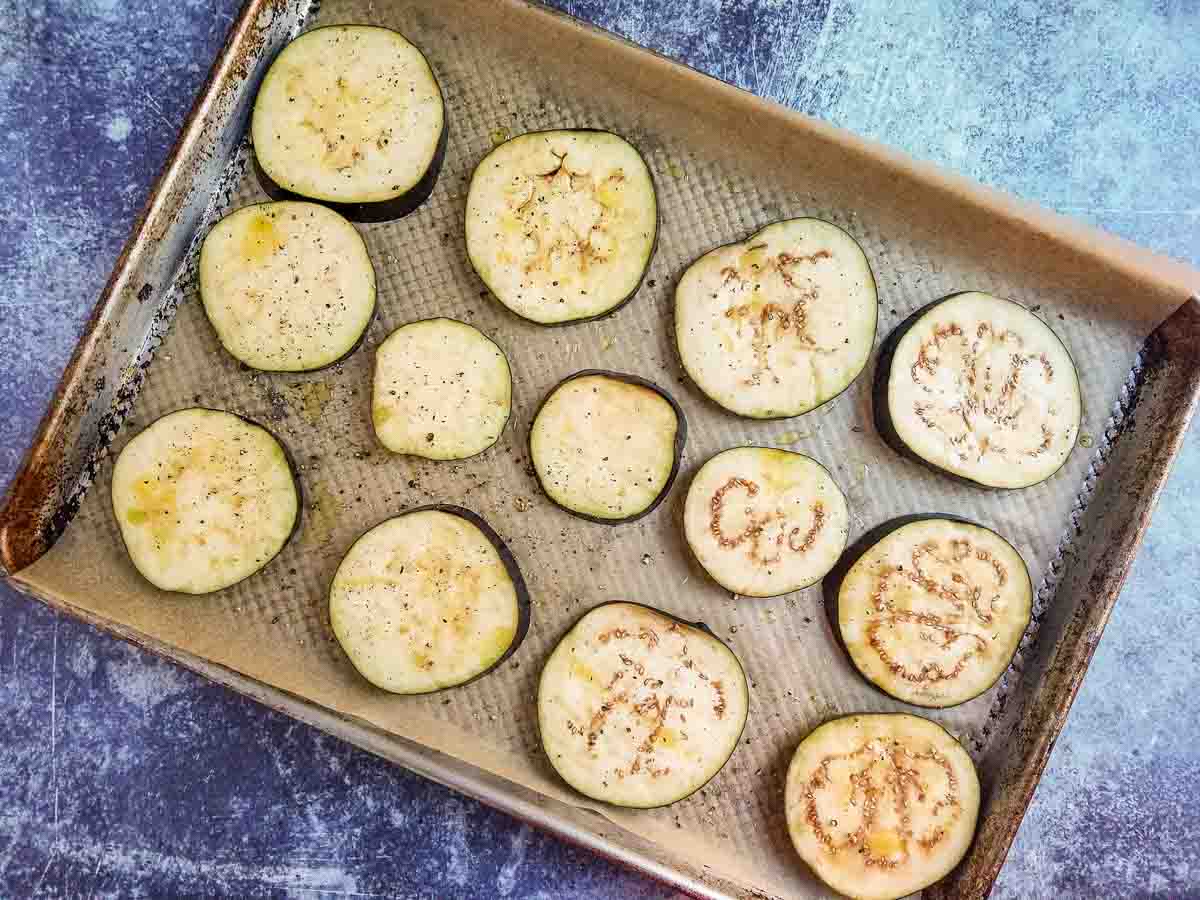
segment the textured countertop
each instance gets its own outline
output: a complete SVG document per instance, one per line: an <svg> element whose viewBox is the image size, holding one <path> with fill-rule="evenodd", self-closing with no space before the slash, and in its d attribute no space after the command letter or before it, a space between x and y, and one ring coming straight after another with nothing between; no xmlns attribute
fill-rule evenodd
<svg viewBox="0 0 1200 900"><path fill-rule="evenodd" d="M518 823L0 588L0 896L288 896L661 898L673 892ZM1186 0L974 1L793 0L557 0L552 4L736 84L1200 265L1200 7ZM0 484L11 478L98 293L239 5L238 0L0 0L0 443ZM1194 428L999 883L994 897L1200 897L1200 819L1191 804L1200 763L1200 715L1196 698L1200 502L1191 486L1200 475L1200 441Z"/></svg>

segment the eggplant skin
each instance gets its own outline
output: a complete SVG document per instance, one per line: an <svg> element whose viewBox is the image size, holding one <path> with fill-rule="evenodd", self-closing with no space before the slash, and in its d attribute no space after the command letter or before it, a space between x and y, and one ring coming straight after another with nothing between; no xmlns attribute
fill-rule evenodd
<svg viewBox="0 0 1200 900"><path fill-rule="evenodd" d="M534 476L542 493L556 506L575 517L600 524L611 525L628 524L649 515L663 502L671 490L680 470L687 434L687 422L682 407L667 391L650 381L635 375L600 369L587 369L575 373L562 380L548 391L533 415L526 442L527 454L532 464L532 440L533 426L546 402L559 388L575 379L590 376L603 376L652 390L666 400L675 412L677 425L674 441L674 457L671 470L660 493L650 505L636 514L620 519L609 519L593 516L570 509L558 503L546 489L534 467Z"/></svg>
<svg viewBox="0 0 1200 900"><path fill-rule="evenodd" d="M584 619L593 612L607 606L620 604L639 607L678 623L683 626L700 631L704 636L725 647L736 662L742 676L742 687L749 709L749 679L740 658L708 625L702 622L692 622L656 607L634 601L613 600L598 604L578 616L555 642L547 657L547 662L559 646ZM748 713L733 745L733 749L720 768L706 781L687 794L654 806L622 808L644 810L661 809L687 799L705 788L729 763L741 742L749 717ZM586 796L578 787L567 782L572 789ZM606 804L610 802L601 798L590 798ZM553 769L553 762L547 754L547 759ZM539 739L539 744L545 753L544 746Z"/></svg>
<svg viewBox="0 0 1200 900"><path fill-rule="evenodd" d="M888 401L888 391L890 375L896 349L904 336L926 313L943 303L971 291L956 291L922 306L897 325L881 345L874 374L871 393L873 417L876 429L883 441L900 456L953 481L987 491L1021 490L1042 483L1055 475L1067 463L1068 455L1058 468L1048 474L1040 481L1020 487L999 487L981 483L975 480L944 469L914 452L899 436L894 424ZM1076 380L1076 388L1083 397L1078 384L1078 370L1072 358L1072 367ZM1069 351L1053 329L1048 329L1057 338L1070 358ZM999 298L1025 309L1024 305L1007 298Z"/></svg>
<svg viewBox="0 0 1200 900"><path fill-rule="evenodd" d="M448 140L449 124L444 122L435 154L422 178L404 194L390 200L362 203L344 203L325 200L291 192L274 181L254 156L254 168L256 177L263 192L274 201L294 200L320 204L332 209L350 221L361 224L379 223L396 220L413 212L426 202L434 190L444 161Z"/></svg>
<svg viewBox="0 0 1200 900"><path fill-rule="evenodd" d="M948 513L925 513L900 516L884 522L869 530L845 550L838 562L826 577L822 585L823 603L832 633L839 648L852 669L865 681L882 695L907 704L908 701L893 696L883 687L863 674L855 663L842 635L840 624L839 595L846 576L855 563L881 541L900 528L922 521L941 520L953 522L981 529L994 534L1012 547L1011 543L992 529L968 518ZM999 669L995 679L977 693L977 697L993 687L1008 670L1019 649L1018 643L1005 666ZM965 700L945 707L919 707L929 709L950 708L969 701Z"/></svg>
<svg viewBox="0 0 1200 900"><path fill-rule="evenodd" d="M529 591L515 557L503 539L481 516L471 510L452 504L434 503L408 509L373 524L352 541L341 558L346 557L361 538L385 522L412 514L433 511L442 512L462 518L480 530L498 554L513 585L518 607L518 622L514 636L507 650L489 667L463 682L422 692L409 693L395 696L422 696L463 687L480 679L494 671L517 651L526 637L530 627L532 605ZM327 591L326 600L326 622L332 635L332 624L329 615ZM343 649L342 654L349 660Z"/></svg>
<svg viewBox="0 0 1200 900"><path fill-rule="evenodd" d="M295 458L287 443L273 431L259 422L247 416L214 407L200 406L190 406L177 409L160 415L137 432L139 434L166 418L179 412L199 411L219 413L233 416L252 426L260 429L272 437L281 448L290 472L297 499L297 508L291 529L274 555L268 559L257 569L236 582L209 594L218 593L233 587L260 573L272 564L275 560L292 541L300 530L303 523L306 495ZM130 556L129 549L125 542L121 528L116 528L126 554ZM148 582L139 570L138 575Z"/></svg>
<svg viewBox="0 0 1200 900"><path fill-rule="evenodd" d="M565 130L587 133L602 133L614 135L629 144L638 154L646 168L656 198L655 213L655 232L642 274L638 281L624 298L608 309L593 316L550 323L540 322L522 315L498 300L494 301L507 312L521 320L541 327L558 328L602 320L614 315L631 302L644 285L658 248L661 232L661 215L657 201L658 193L658 185L654 177L653 171L638 148L622 135L607 129L593 128L582 128L560 129L542 129L513 136L503 143L513 140L550 131L561 131ZM480 273L469 253L467 259L472 271L491 295L492 290ZM493 147L480 161L472 171L471 182L490 154L497 148ZM467 194L471 193L469 183Z"/></svg>

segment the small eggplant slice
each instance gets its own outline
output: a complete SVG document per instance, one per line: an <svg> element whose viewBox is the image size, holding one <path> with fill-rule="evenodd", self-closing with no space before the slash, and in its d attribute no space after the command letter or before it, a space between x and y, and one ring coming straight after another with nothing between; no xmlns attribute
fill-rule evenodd
<svg viewBox="0 0 1200 900"><path fill-rule="evenodd" d="M892 697L919 706L934 708L954 706L979 696L994 684L1009 666L1031 618L1033 588L1025 563L1014 547L994 531L962 519L945 516L908 516L872 530L842 560L827 585L829 598L836 604L836 628L854 666L866 679Z"/></svg>
<svg viewBox="0 0 1200 900"><path fill-rule="evenodd" d="M334 635L356 669L372 684L396 694L421 694L461 685L492 670L514 652L529 628L529 597L517 564L499 536L477 515L459 507L441 505L408 511L371 528L353 544L336 571L329 593L330 619Z"/></svg>
<svg viewBox="0 0 1200 900"><path fill-rule="evenodd" d="M1076 368L1065 345L1046 323L1019 303L980 292L954 294L921 309L895 329L883 346L876 372L874 395L875 422L881 435L897 452L930 468L985 487L1022 489L1051 477L1067 459L1077 439L1083 409Z"/></svg>
<svg viewBox="0 0 1200 900"><path fill-rule="evenodd" d="M443 98L436 78L423 54L399 33L386 28L362 25L332 25L306 32L288 44L271 64L255 98L251 127L257 169L265 192L277 199L293 196L330 204L354 221L381 221L400 217L417 208L432 192L445 153L446 128Z"/></svg>
<svg viewBox="0 0 1200 900"><path fill-rule="evenodd" d="M472 326L447 318L434 318L401 326L380 345L376 357L373 391L372 417L376 433L383 445L392 452L444 460L469 458L492 446L502 433L511 411L512 388L510 369L505 355L495 343Z"/></svg>
<svg viewBox="0 0 1200 900"><path fill-rule="evenodd" d="M499 145L477 165L469 187L466 214L466 246L471 265L495 297L515 314L539 324L558 324L586 320L609 314L633 296L649 266L657 238L657 200L650 172L637 150L623 138L605 131L562 130L527 133Z"/></svg>
<svg viewBox="0 0 1200 900"><path fill-rule="evenodd" d="M111 489L112 506L126 548L136 569L152 584L165 591L199 594L214 592L234 584L262 569L278 554L299 523L300 496L296 478L284 447L269 431L234 414L211 409L191 408L170 413L156 420L128 442L114 464Z"/></svg>
<svg viewBox="0 0 1200 900"><path fill-rule="evenodd" d="M206 236L200 253L199 284L204 311L222 344L235 358L254 369L281 372L312 371L339 361L358 347L373 317L376 301L376 276L362 237L346 219L324 206L302 202L268 202L245 207L225 216Z"/></svg>
<svg viewBox="0 0 1200 900"><path fill-rule="evenodd" d="M833 567L846 545L849 517L846 498L823 465L802 454L785 450L756 447L739 447L720 452L702 466L691 483L685 504L684 525L686 540L700 564L718 584L738 595L768 597L795 591L818 582Z"/></svg>
<svg viewBox="0 0 1200 900"><path fill-rule="evenodd" d="M561 382L544 400L532 423L529 440L531 462L543 491L555 504L584 519L611 524L633 521L651 512L664 498L676 477L686 438L686 423L682 410L666 392L650 382L634 376L588 369Z"/></svg>
<svg viewBox="0 0 1200 900"><path fill-rule="evenodd" d="M964 856L974 835L980 800L980 787L976 769L965 748L938 724L916 716L904 714L860 714L835 719L816 728L799 744L788 769L785 791L785 813L792 841L801 858L824 883L839 893L862 900L896 900L928 886L945 876Z"/></svg>
<svg viewBox="0 0 1200 900"><path fill-rule="evenodd" d="M698 790L719 772L735 750L748 714L747 678L735 654L706 628L639 604L613 601L587 612L557 645L542 671L537 695L541 743L551 763L565 781L587 797L620 806L646 809L676 802Z"/></svg>
<svg viewBox="0 0 1200 900"><path fill-rule="evenodd" d="M796 416L821 406L845 390L864 369L874 342L878 307L875 281L865 252L849 234L831 223L810 217L773 223L742 242L716 248L695 261L680 278L675 295L676 342L683 367L700 390L719 405L740 416L764 419Z"/></svg>

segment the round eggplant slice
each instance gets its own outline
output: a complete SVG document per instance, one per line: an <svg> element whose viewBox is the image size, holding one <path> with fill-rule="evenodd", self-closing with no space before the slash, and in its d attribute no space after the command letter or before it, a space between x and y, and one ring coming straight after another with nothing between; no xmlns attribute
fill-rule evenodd
<svg viewBox="0 0 1200 900"><path fill-rule="evenodd" d="M638 377L588 369L564 380L544 400L533 421L529 439L531 461L543 491L556 504L571 513L592 521L613 524L632 521L651 512L664 498L676 476L686 438L686 422L681 409L660 387Z"/></svg>
<svg viewBox="0 0 1200 900"><path fill-rule="evenodd" d="M565 130L527 133L503 143L486 156L475 169L468 192L465 231L467 252L474 270L499 301L517 315L540 324L559 324L595 318L610 313L633 296L650 264L657 237L657 200L650 172L637 150L620 136L603 131Z"/></svg>
<svg viewBox="0 0 1200 900"><path fill-rule="evenodd" d="M851 384L865 366L874 341L877 316L877 294L873 274L863 250L851 236L835 225L811 217L773 223L744 241L714 249L693 263L679 280L675 295L676 339L682 365L699 389L722 407L744 417L766 419L801 415L836 397Z"/></svg>
<svg viewBox="0 0 1200 900"><path fill-rule="evenodd" d="M931 468L986 487L1022 489L1047 479L1064 464L1077 439L1082 411L1080 387L1072 359L1064 344L1040 318L1018 303L982 292L958 293L924 307L899 326L885 342L877 369L874 396L875 420L882 437L899 453Z"/></svg>
<svg viewBox="0 0 1200 900"><path fill-rule="evenodd" d="M372 413L375 430L380 442L392 452L443 460L469 458L492 446L501 434L510 415L512 390L510 369L504 353L494 342L470 325L443 317L402 325L381 344L377 352L374 379Z"/></svg>
<svg viewBox="0 0 1200 900"><path fill-rule="evenodd" d="M624 807L651 808L677 802L704 786L724 766L736 747L746 721L748 706L747 679L735 654L702 625L691 624L640 604L613 602L596 607L581 618L555 648L542 671L538 692L538 714L542 745L556 771L577 791L594 799Z"/></svg>
<svg viewBox="0 0 1200 900"><path fill-rule="evenodd" d="M354 226L336 212L314 203L278 202L252 205L233 212L217 223L205 238L200 254L199 285L204 310L223 346L238 360L255 369L283 372L309 371L331 365L357 348L374 314L377 279L364 242Z"/></svg>
<svg viewBox="0 0 1200 900"><path fill-rule="evenodd" d="M151 583L162 590L193 594L210 593L237 583L266 566L285 545L299 521L300 495L285 448L265 429L238 416L222 411L191 407L162 416L134 437L121 451L114 465L111 489L112 506L126 548L135 567Z"/></svg>
<svg viewBox="0 0 1200 900"><path fill-rule="evenodd" d="M994 531L960 519L941 516L910 516L870 531L838 567L841 571L827 584L836 603L836 625L853 664L866 679L896 699L920 706L936 708L954 706L978 696L992 686L1009 665L1031 618L1033 588L1025 563L1012 545Z"/></svg>
<svg viewBox="0 0 1200 900"><path fill-rule="evenodd" d="M975 767L965 749L942 727L926 719L906 714L863 714L835 719L815 729L800 743L791 762L786 779L785 808L791 839L800 856L818 877L836 892L862 900L897 900L930 885L945 876L964 856L974 835L980 800L980 787Z"/></svg>
<svg viewBox="0 0 1200 900"><path fill-rule="evenodd" d="M418 207L431 194L444 156L446 141L444 104L438 82L423 54L397 32L377 26L335 25L315 29L297 37L283 49L270 66L255 99L251 127L256 163L265 191L273 196L292 195L328 203L356 221L380 221L404 215Z"/></svg>
<svg viewBox="0 0 1200 900"><path fill-rule="evenodd" d="M523 638L529 623L529 598L518 565L497 534L475 513L453 506L433 506L409 511L373 527L353 544L336 571L329 592L330 619L335 636L356 669L372 684L396 694L420 694L461 685L490 671L510 655Z"/></svg>
<svg viewBox="0 0 1200 900"><path fill-rule="evenodd" d="M699 563L719 585L734 593L754 597L775 596L804 588L819 581L836 563L846 544L849 514L845 496L824 467L804 454L771 448L741 447L720 452L700 467L689 488L684 511L684 534Z"/></svg>

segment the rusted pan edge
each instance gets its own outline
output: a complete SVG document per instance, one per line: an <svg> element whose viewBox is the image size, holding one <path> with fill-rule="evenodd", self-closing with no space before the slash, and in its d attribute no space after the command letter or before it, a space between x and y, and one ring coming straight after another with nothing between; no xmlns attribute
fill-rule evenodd
<svg viewBox="0 0 1200 900"><path fill-rule="evenodd" d="M281 713L355 745L375 755L606 858L703 900L783 900L737 884L708 870L695 870L674 857L666 858L655 844L617 825L593 810L572 806L546 796L436 750L388 732L358 718L337 714L304 698L276 688L77 607L62 598L39 592L17 576L8 582L22 592L47 604L53 609L168 660Z"/></svg>
<svg viewBox="0 0 1200 900"><path fill-rule="evenodd" d="M48 549L74 512L80 487L114 435L135 395L153 348L148 345L164 332L173 313L166 301L179 265L214 199L213 190L240 142L253 92L245 89L247 80L257 80L271 57L310 6L309 0L248 0L227 34L225 47L215 60L143 209L88 320L32 442L0 507L0 574L11 574L32 563Z"/></svg>
<svg viewBox="0 0 1200 900"><path fill-rule="evenodd" d="M1067 557L1056 595L1079 597L1073 612L1055 627L1053 607L1049 611L1034 655L1021 677L1030 687L1005 714L1011 726L1007 734L992 735L987 754L996 764L986 778L992 783L972 850L960 868L926 893L930 898L985 898L990 893L1032 798L1140 545L1157 502L1200 399L1200 297L1193 297L1152 334L1146 345L1142 380L1113 442L1108 475L1101 478L1083 516L1077 554Z"/></svg>

